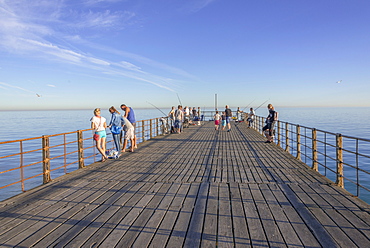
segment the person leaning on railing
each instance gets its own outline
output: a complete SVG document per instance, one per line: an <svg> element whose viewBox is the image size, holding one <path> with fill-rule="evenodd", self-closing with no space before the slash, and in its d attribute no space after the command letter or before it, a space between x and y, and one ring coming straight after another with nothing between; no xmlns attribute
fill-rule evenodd
<svg viewBox="0 0 370 248"><path fill-rule="evenodd" d="M96 146L98 150L102 155L102 162L106 161L107 157L105 153L106 149L106 131L105 131L107 127L106 123L106 119L100 115L100 108L96 108L94 111L94 116L90 119L91 123L91 128L95 131L94 135L94 139L96 142Z"/></svg>
<svg viewBox="0 0 370 248"><path fill-rule="evenodd" d="M268 104L267 109L268 107L269 113L269 114L266 119L266 124L263 128L264 133L267 139L268 140L264 143L271 143L273 142L274 134L274 125L275 123L278 119L278 114L274 109L274 108L272 104Z"/></svg>

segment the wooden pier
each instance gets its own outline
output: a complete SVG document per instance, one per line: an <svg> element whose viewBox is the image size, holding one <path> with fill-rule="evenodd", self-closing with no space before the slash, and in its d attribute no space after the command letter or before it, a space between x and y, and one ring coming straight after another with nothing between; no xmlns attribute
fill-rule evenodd
<svg viewBox="0 0 370 248"><path fill-rule="evenodd" d="M370 206L337 186L274 144L266 144L264 138L254 130L248 129L244 123L233 124L231 132L214 130L213 122L207 122L200 126L191 126L182 133L156 137L141 144L134 153L126 153L119 159L95 164L56 179L49 183L0 203L0 247L196 247L370 247Z"/></svg>

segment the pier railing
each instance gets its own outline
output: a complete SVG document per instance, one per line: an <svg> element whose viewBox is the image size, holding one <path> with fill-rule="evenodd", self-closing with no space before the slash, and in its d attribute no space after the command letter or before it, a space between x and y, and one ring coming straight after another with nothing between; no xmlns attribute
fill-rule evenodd
<svg viewBox="0 0 370 248"><path fill-rule="evenodd" d="M308 127L281 121L277 121L275 128L275 134L274 139L276 144L289 153L308 165L314 170L319 172L341 187L344 188L355 196L370 196L370 183L368 179L370 176L370 139L358 138ZM264 136L262 129L265 124L265 118L258 115L252 127Z"/></svg>
<svg viewBox="0 0 370 248"><path fill-rule="evenodd" d="M360 196L364 198L370 198L370 168L370 140L340 134L281 121L277 121L275 128L275 134L274 139L276 144L293 156L305 163L313 169L356 196ZM255 120L251 126L262 135L264 135L262 129L265 124L266 118L260 116L256 116ZM214 118L215 111L203 111L203 120L210 120ZM241 113L240 120L246 119L245 113ZM236 118L236 114L234 111L234 121Z"/></svg>
<svg viewBox="0 0 370 248"><path fill-rule="evenodd" d="M43 136L25 139L0 142L0 201L43 184L45 184L58 177L84 167L100 160L100 155L97 150L93 138L93 129L86 129L72 132ZM142 120L137 122L135 131L137 138L137 143L141 143L156 136L165 134L169 132L168 122L168 118L153 118L155 119ZM114 143L108 128L107 131L107 149L114 149Z"/></svg>
<svg viewBox="0 0 370 248"><path fill-rule="evenodd" d="M62 175L96 162L100 157L92 137L92 129L87 129L65 133L12 141L0 142L0 192L7 188L5 193L0 194L0 200L2 200L45 183ZM307 164L314 170L319 172L354 195L359 196L370 197L370 172L370 140L348 136L281 121L278 121L275 126L275 143L293 156ZM137 143L140 143L152 138L169 132L168 118L157 118L139 121L136 124ZM251 127L263 135L262 129L265 124L265 118L257 115ZM212 120L215 111L202 111L203 120L207 121ZM114 147L112 137L108 135L106 148L110 149Z"/></svg>

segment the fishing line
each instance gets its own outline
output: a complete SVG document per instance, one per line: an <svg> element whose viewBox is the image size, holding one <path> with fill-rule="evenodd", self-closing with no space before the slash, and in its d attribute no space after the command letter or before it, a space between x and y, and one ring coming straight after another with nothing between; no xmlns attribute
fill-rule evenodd
<svg viewBox="0 0 370 248"><path fill-rule="evenodd" d="M255 99L247 105L242 111L242 112L252 104L256 99Z"/></svg>
<svg viewBox="0 0 370 248"><path fill-rule="evenodd" d="M255 109L254 108L255 111L261 107L263 105L271 99L269 99L267 100L260 105Z"/></svg>
<svg viewBox="0 0 370 248"><path fill-rule="evenodd" d="M163 116L167 116L167 114L165 113L160 109L153 104L147 101L147 103L148 103L154 107L162 113L165 115Z"/></svg>
<svg viewBox="0 0 370 248"><path fill-rule="evenodd" d="M180 104L182 107L182 104L179 96L178 93L176 93Z"/></svg>

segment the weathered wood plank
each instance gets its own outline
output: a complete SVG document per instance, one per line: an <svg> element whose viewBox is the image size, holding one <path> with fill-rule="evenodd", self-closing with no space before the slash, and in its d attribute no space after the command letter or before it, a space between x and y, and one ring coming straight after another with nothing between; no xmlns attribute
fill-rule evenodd
<svg viewBox="0 0 370 248"><path fill-rule="evenodd" d="M186 238L184 244L185 247L199 247L201 240L202 233L205 215L208 198L209 184L210 183L204 182L200 184L200 185L195 204L186 236Z"/></svg>
<svg viewBox="0 0 370 248"><path fill-rule="evenodd" d="M155 234L149 246L150 247L166 247L168 240L172 234L173 229L179 214L183 209L184 202L187 196L190 189L191 184L187 183L183 183L185 184L181 184L180 188L170 206L170 207Z"/></svg>
<svg viewBox="0 0 370 248"><path fill-rule="evenodd" d="M182 247L184 243L186 235L187 235L188 228L192 214L198 192L200 185L199 183L192 183L189 190L175 224L173 228L167 244L168 247Z"/></svg>
<svg viewBox="0 0 370 248"><path fill-rule="evenodd" d="M257 204L254 199L250 188L248 184L239 185L243 202L245 215L247 221L248 229L252 245L252 247L267 247L269 246L267 238L263 228L262 221L259 216L256 204Z"/></svg>
<svg viewBox="0 0 370 248"><path fill-rule="evenodd" d="M239 185L240 184L231 182L230 185L230 198L232 218L233 228L235 247L251 247L251 239L249 235L249 232L246 217L245 217L243 204L239 187Z"/></svg>
<svg viewBox="0 0 370 248"><path fill-rule="evenodd" d="M163 199L158 207L153 209L154 213L153 214L145 225L135 241L132 246L133 247L137 247L139 248L144 247L148 247L151 241L159 227L164 218L165 215L179 190L181 185L178 183L172 183L170 188L166 194L164 195Z"/></svg>
<svg viewBox="0 0 370 248"><path fill-rule="evenodd" d="M201 246L204 247L213 247L217 246L218 218L218 183L210 183L208 196L207 203L206 211L204 219L204 227L202 233L201 242Z"/></svg>

